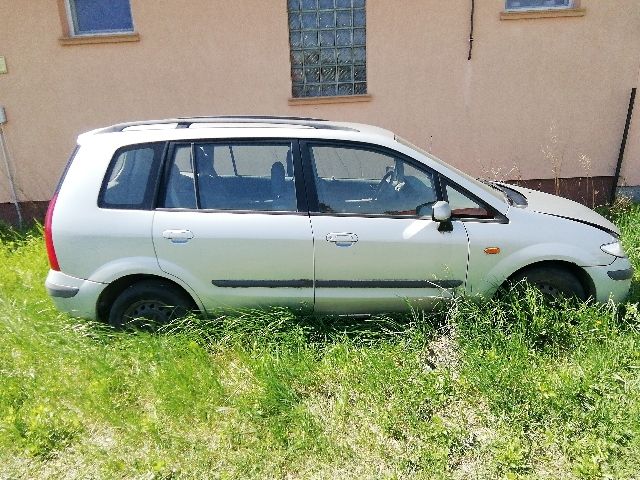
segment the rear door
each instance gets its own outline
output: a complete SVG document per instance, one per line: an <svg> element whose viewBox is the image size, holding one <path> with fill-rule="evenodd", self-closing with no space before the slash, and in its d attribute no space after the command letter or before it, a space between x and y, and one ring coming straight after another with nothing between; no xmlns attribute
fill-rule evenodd
<svg viewBox="0 0 640 480"><path fill-rule="evenodd" d="M155 212L153 224L153 238L160 269L192 286L208 310L260 305L309 306L313 305L313 247L311 230L301 178L296 181L295 172L302 169L299 151L290 140L270 140L247 142L230 140L175 143L171 145L158 207Z"/></svg>
<svg viewBox="0 0 640 480"><path fill-rule="evenodd" d="M439 224L431 220L430 208L441 196L436 174L417 162L394 151L364 144L346 143L310 142L302 145L310 194L310 206L315 249L315 307L318 312L368 312L406 309L408 304L418 307L429 307L442 298L450 298L456 290L464 288L468 258L468 240L463 224L453 221L452 231L439 231Z"/></svg>

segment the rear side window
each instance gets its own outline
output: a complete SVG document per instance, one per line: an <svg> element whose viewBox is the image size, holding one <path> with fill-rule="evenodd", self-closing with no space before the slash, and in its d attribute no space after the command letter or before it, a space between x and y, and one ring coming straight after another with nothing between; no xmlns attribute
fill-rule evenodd
<svg viewBox="0 0 640 480"><path fill-rule="evenodd" d="M147 144L119 149L114 156L106 175L99 200L99 206L103 208L130 209L148 209L152 207L159 167L162 155L164 144Z"/></svg>
<svg viewBox="0 0 640 480"><path fill-rule="evenodd" d="M212 143L175 144L169 156L170 161L162 204L166 208L253 211L282 211L289 212L297 210L296 194L293 170L292 150L290 142Z"/></svg>

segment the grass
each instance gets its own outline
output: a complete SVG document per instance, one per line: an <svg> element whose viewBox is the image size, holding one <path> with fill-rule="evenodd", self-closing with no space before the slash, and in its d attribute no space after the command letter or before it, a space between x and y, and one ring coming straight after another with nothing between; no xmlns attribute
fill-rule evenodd
<svg viewBox="0 0 640 480"><path fill-rule="evenodd" d="M446 312L373 317L369 319L300 317L287 310L248 311L221 318L181 320L156 333L119 333L104 325L70 318L54 310L42 286L47 267L40 232L0 232L0 417L0 478L283 478L469 478L599 478L640 478L640 284L637 272L630 300L624 305L545 304L533 290L514 291L507 301L478 305L465 301L455 302ZM623 242L638 271L640 266L640 207L627 206L612 213L623 232Z"/></svg>

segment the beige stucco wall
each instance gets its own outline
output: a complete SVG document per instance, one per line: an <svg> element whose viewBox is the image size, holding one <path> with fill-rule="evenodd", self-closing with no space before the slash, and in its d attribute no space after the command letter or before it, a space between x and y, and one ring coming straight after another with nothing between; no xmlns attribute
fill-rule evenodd
<svg viewBox="0 0 640 480"><path fill-rule="evenodd" d="M367 38L369 102L322 105L289 106L290 89L288 32L285 0L131 0L133 17L142 41L133 43L63 46L58 42L62 29L56 0L0 0L0 55L5 55L10 73L0 76L0 104L6 107L9 123L4 127L22 200L47 200L79 132L121 121L187 115L246 114L304 115L376 124L393 130L470 173L510 178L551 178L556 171L562 176L613 175L631 87L637 86L640 55L640 3L635 0L581 0L588 13L584 17L501 21L502 0L476 0L476 21L473 60L467 61L470 0L367 0ZM638 152L627 155L624 174L628 183L640 184ZM0 172L0 203L9 200L5 175ZM633 148L640 152L640 139Z"/></svg>
<svg viewBox="0 0 640 480"><path fill-rule="evenodd" d="M620 181L620 186L640 186L640 92L637 92L632 119L630 126L621 172ZM640 89L640 70L639 72L636 87Z"/></svg>

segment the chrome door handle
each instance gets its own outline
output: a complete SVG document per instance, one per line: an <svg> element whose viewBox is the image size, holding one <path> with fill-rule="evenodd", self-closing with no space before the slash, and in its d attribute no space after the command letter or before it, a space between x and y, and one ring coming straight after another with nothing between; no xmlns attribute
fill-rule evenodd
<svg viewBox="0 0 640 480"><path fill-rule="evenodd" d="M342 233L328 233L326 236L326 240L329 242L335 243L336 245L341 247L350 246L358 241L358 236L353 233L340 232Z"/></svg>
<svg viewBox="0 0 640 480"><path fill-rule="evenodd" d="M173 243L186 243L195 236L190 230L183 229L181 230L165 230L162 234L163 238L169 239Z"/></svg>

